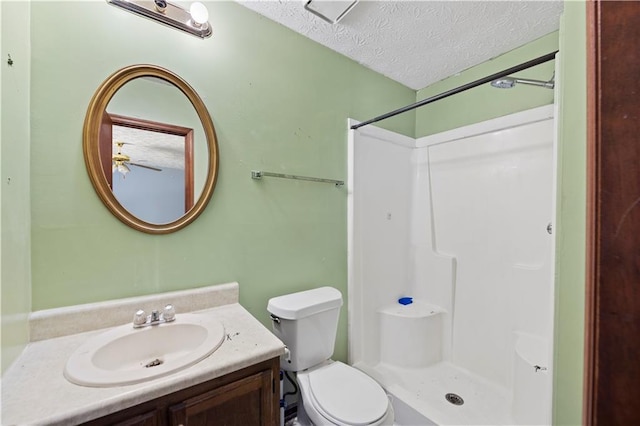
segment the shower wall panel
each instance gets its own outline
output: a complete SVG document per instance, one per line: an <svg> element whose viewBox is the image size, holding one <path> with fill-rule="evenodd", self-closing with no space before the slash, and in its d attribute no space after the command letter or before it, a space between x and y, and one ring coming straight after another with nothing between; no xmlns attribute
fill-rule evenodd
<svg viewBox="0 0 640 426"><path fill-rule="evenodd" d="M515 332L525 332L548 338L552 317L551 248L553 241L546 228L553 218L552 205L553 119L491 132L428 146L435 248L439 251L454 254L457 260L453 328L453 363L506 387L511 388Z"/></svg>
<svg viewBox="0 0 640 426"><path fill-rule="evenodd" d="M394 302L409 291L409 247L407 243L410 230L410 204L412 173L410 157L414 139L381 129L372 128L358 132L352 155L353 181L357 183L357 191L352 192L353 228L350 254L356 279L350 284L358 288L350 293L351 314L359 316L350 320L367 339L360 339L356 345L350 340L350 359L362 359L375 364L379 359L379 333L376 314L377 308Z"/></svg>

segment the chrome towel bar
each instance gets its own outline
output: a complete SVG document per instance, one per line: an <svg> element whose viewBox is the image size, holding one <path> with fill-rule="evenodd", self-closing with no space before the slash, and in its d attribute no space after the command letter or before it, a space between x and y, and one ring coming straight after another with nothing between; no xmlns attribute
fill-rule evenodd
<svg viewBox="0 0 640 426"><path fill-rule="evenodd" d="M337 187L343 186L345 181L337 180L320 178L294 175L277 173L252 170L251 173L251 179L260 179L263 177L269 177L284 178L288 179L309 181L325 183L333 183Z"/></svg>

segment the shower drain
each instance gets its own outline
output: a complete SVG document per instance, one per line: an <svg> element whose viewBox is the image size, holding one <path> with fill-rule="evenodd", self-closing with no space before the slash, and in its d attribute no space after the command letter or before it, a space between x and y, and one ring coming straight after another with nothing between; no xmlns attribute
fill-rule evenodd
<svg viewBox="0 0 640 426"><path fill-rule="evenodd" d="M464 402L463 398L456 394L452 393L447 393L445 396L446 400L451 403L455 405L462 405L465 403Z"/></svg>

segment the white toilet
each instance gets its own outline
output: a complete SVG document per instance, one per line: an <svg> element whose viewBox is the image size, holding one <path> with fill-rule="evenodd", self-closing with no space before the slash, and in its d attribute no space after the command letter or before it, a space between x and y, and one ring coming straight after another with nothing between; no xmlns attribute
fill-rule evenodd
<svg viewBox="0 0 640 426"><path fill-rule="evenodd" d="M315 289L289 294L270 299L267 308L271 315L274 333L285 343L289 352L281 358L281 369L296 372L302 401L298 403L298 420L300 424L353 426L363 426L392 425L394 418L393 409L387 396L378 383L364 373L341 362L329 359L333 353L342 298L340 291L331 287L323 287Z"/></svg>

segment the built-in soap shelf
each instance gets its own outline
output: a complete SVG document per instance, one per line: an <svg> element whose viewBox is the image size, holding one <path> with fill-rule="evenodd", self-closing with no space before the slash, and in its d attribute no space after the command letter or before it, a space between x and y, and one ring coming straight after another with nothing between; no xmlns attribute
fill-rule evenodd
<svg viewBox="0 0 640 426"><path fill-rule="evenodd" d="M426 317L439 314L445 312L445 311L442 307L424 302L419 300L415 300L410 304L404 305L397 303L390 304L383 307L377 311L381 314L411 318L422 317Z"/></svg>
<svg viewBox="0 0 640 426"><path fill-rule="evenodd" d="M441 361L442 357L442 335L443 315L445 311L442 307L417 300L410 304L404 305L396 303L384 306L377 311L380 334L380 362L408 368L423 368Z"/></svg>

